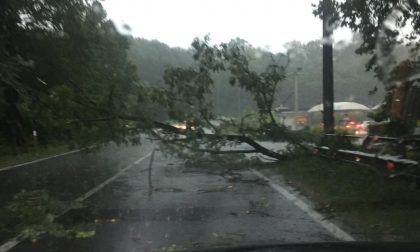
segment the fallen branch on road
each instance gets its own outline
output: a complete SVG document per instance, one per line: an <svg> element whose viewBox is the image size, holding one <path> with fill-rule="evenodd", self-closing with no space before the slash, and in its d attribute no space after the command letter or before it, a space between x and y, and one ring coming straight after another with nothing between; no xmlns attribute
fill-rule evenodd
<svg viewBox="0 0 420 252"><path fill-rule="evenodd" d="M143 116L123 115L118 115L118 116L90 119L81 119L71 121L73 122L98 122L109 121L119 119L119 120L132 121L142 123L142 127L145 129L151 130L151 133L166 143L175 143L186 148L193 149L192 147L185 144L181 144L178 142L184 142L193 141L199 139L213 141L228 141L247 144L253 148L252 150L230 150L204 149L194 149L194 151L203 152L214 154L228 154L251 153L259 153L269 157L271 157L279 161L288 160L288 156L271 150L264 147L249 137L244 135L220 134L211 134L200 131L196 131L189 129L181 129L168 124L152 120ZM164 139L152 130L157 128L163 130L162 134L173 135L184 135L186 138L179 141L179 139L173 138Z"/></svg>

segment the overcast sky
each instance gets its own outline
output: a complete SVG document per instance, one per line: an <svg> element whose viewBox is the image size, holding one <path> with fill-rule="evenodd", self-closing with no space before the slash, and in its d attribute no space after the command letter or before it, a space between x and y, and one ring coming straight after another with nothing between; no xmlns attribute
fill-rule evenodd
<svg viewBox="0 0 420 252"><path fill-rule="evenodd" d="M284 43L294 40L305 42L321 38L322 32L322 24L320 20L313 16L311 3L317 3L317 0L105 0L103 4L110 18L121 28L125 23L131 27L131 35L148 39L156 39L169 45L188 48L194 38L209 34L213 43L226 42L233 38L239 37L246 40L256 47L261 47L274 52L284 51ZM335 32L334 40L348 40L351 36L351 31L341 29Z"/></svg>

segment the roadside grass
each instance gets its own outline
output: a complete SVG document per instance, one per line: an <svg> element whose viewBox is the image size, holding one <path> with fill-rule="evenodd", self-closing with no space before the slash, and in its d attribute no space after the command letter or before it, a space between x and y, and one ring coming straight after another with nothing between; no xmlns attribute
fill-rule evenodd
<svg viewBox="0 0 420 252"><path fill-rule="evenodd" d="M283 162L275 170L285 176L286 181L313 201L319 211L329 218L333 218L343 223L362 239L380 241L420 241L420 191L408 182L398 179L388 179L381 177L369 168L320 158L313 157L302 157Z"/></svg>
<svg viewBox="0 0 420 252"><path fill-rule="evenodd" d="M17 150L12 151L5 148L0 149L0 169L4 167L15 165L22 163L29 162L38 159L44 158L62 153L73 150L71 149L68 144L51 144L53 145L34 147L30 147L24 148Z"/></svg>

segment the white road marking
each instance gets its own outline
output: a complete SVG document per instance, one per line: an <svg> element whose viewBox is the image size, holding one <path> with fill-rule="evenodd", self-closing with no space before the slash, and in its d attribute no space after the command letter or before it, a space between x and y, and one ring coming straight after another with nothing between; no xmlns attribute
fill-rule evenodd
<svg viewBox="0 0 420 252"><path fill-rule="evenodd" d="M79 197L75 200L81 202L88 198L94 194L113 181L119 177L125 172L130 169L135 165L139 164L142 161L150 156L152 152L149 152L148 154L136 160L136 161L122 169L117 173L113 176L106 180L102 183L98 185Z"/></svg>
<svg viewBox="0 0 420 252"><path fill-rule="evenodd" d="M23 235L19 235L15 237L11 239L10 239L6 242L0 246L0 250L1 252L5 252L13 248L18 245L18 244L24 240L24 239Z"/></svg>
<svg viewBox="0 0 420 252"><path fill-rule="evenodd" d="M253 169L252 168L252 172L259 177L268 181L270 186L284 197L290 201L300 209L310 216L315 222L319 224L332 234L336 238L343 241L357 241L354 237L346 232L330 221L326 220L324 216L313 209L307 204L292 193L283 187L273 182L267 177L260 172Z"/></svg>
<svg viewBox="0 0 420 252"><path fill-rule="evenodd" d="M0 172L9 170L17 168L23 166L39 162L55 158L71 154L80 152L82 150L80 149L76 150L75 150L59 154L43 158L27 162L22 163L15 165L5 167L1 168L0 167Z"/></svg>
<svg viewBox="0 0 420 252"><path fill-rule="evenodd" d="M75 201L81 202L85 200L94 194L119 177L128 170L132 168L147 158L153 153L149 151L149 153L142 157L136 160L136 161L120 170L114 175L100 184L96 186L87 192L77 198ZM0 246L0 252L6 252L18 245L21 242L25 240L25 238L23 234L21 234L9 240ZM58 217L64 214L70 210L72 209L66 209L66 210L56 217Z"/></svg>

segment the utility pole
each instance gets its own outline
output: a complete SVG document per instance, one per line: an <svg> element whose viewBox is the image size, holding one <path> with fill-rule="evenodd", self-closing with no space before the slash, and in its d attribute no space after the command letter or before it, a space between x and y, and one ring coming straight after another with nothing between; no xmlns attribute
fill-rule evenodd
<svg viewBox="0 0 420 252"><path fill-rule="evenodd" d="M240 120L242 117L242 101L241 88L238 87L239 90L238 95L238 116Z"/></svg>
<svg viewBox="0 0 420 252"><path fill-rule="evenodd" d="M302 70L302 68L300 67L298 67L295 73L294 88L294 110L295 112L299 111L299 107L298 94L298 72Z"/></svg>
<svg viewBox="0 0 420 252"><path fill-rule="evenodd" d="M220 95L219 86L217 85L215 85L216 95L216 109L217 113L216 113L218 116L221 115L220 102Z"/></svg>
<svg viewBox="0 0 420 252"><path fill-rule="evenodd" d="M327 134L334 134L334 91L333 68L333 54L332 35L333 31L332 16L332 10L333 6L331 0L323 0L323 18L322 16L323 24L323 89L323 111L324 133Z"/></svg>
<svg viewBox="0 0 420 252"><path fill-rule="evenodd" d="M294 103L294 111L297 112L298 110L298 76L296 72L295 76L294 91L295 96Z"/></svg>

